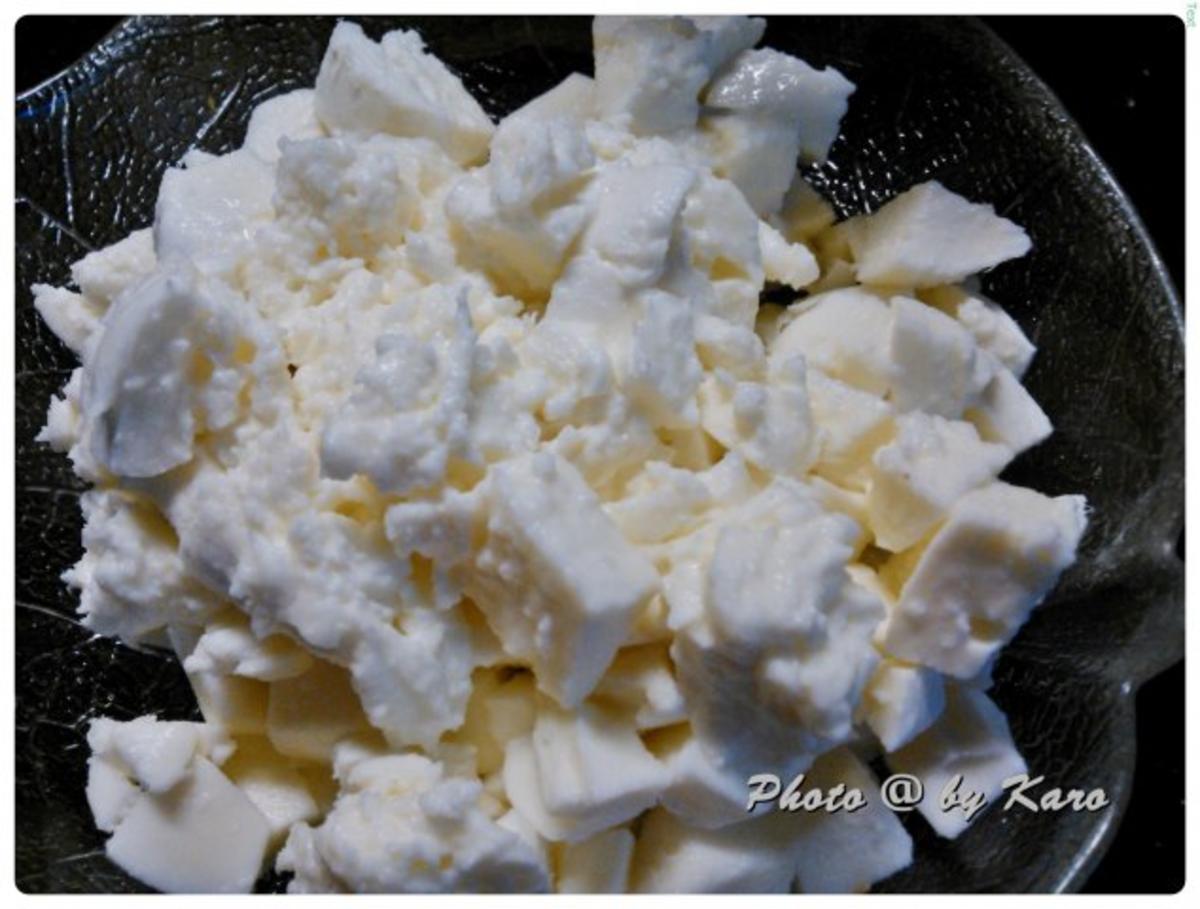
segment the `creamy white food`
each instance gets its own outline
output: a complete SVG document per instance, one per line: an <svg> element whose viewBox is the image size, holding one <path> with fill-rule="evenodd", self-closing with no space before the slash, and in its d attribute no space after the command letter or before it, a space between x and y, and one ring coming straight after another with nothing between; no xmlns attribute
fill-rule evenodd
<svg viewBox="0 0 1200 909"><path fill-rule="evenodd" d="M828 154L855 87L841 74L756 45L764 30L758 18L600 19L595 22L595 78L574 74L497 125L414 32L392 32L377 43L348 22L335 29L315 86L264 102L251 119L244 147L221 157L192 151L162 178L153 226L74 265L75 290L35 287L38 311L82 362L51 407L43 436L94 487L83 496L85 556L68 573L86 627L129 643L172 647L194 687L204 723L95 720L87 797L116 864L160 890L247 890L268 866L291 873L292 891L860 891L910 863L913 848L862 756L937 780L963 773L982 792L1024 766L988 689L990 664L1072 561L1087 519L1081 496L1049 497L997 481L1009 460L1050 433L1050 422L1019 382L1034 345L970 277L1029 250L1022 228L930 181L842 224L795 167ZM746 811L748 776L807 772L814 784L861 787L871 806L853 814ZM767 283L804 293L788 308L759 304ZM945 837L966 825L933 813L928 820Z"/></svg>

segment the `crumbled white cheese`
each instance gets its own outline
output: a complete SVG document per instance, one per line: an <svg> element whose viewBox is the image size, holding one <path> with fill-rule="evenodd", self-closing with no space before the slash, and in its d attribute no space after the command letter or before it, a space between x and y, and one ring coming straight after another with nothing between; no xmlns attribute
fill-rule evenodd
<svg viewBox="0 0 1200 909"><path fill-rule="evenodd" d="M963 680L973 677L1013 635L1073 559L1086 524L1086 505L1081 495L1050 498L1031 490L996 482L962 496L951 509L947 519L923 551L889 618L883 642L886 650L899 658L918 662Z"/></svg>
<svg viewBox="0 0 1200 909"><path fill-rule="evenodd" d="M294 892L862 890L911 862L911 843L850 747L881 745L894 763L942 777L964 768L990 791L1019 760L994 705L942 676L978 681L1074 555L1086 520L1081 497L1052 499L994 481L1011 457L1048 436L1051 423L1018 381L1035 351L1023 331L968 277L1028 249L1022 229L932 182L915 187L870 216L841 221L796 168L829 155L854 86L841 74L756 45L766 23L742 17L599 18L595 24L595 79L573 74L497 124L412 30L370 38L352 22L335 27L314 87L268 99L252 113L243 148L219 156L192 150L162 177L154 225L75 263L72 288L33 288L44 323L81 358L39 434L96 487L82 494L84 555L68 573L86 628L134 644L170 642L194 691L205 723L93 722L87 797L112 859L159 890L249 890L272 857ZM814 784L861 787L871 807L840 815L746 811L750 775L807 773ZM760 303L766 284L807 294L789 307ZM930 816L945 836L961 827Z"/></svg>
<svg viewBox="0 0 1200 909"><path fill-rule="evenodd" d="M898 287L920 287L952 283L1028 252L1032 243L1022 228L996 214L991 205L972 203L950 191L936 180L916 185L887 203L871 215L855 220L847 235L855 257L858 279L865 284Z"/></svg>
<svg viewBox="0 0 1200 909"><path fill-rule="evenodd" d="M962 808L943 808L943 796L956 777L961 777L959 792L981 794L989 803L1001 795L1003 781L1026 772L1026 763L1015 748L1004 714L983 692L968 686L951 684L947 687L945 709L940 718L923 733L886 759L895 772L912 774L922 781L927 796L916 807L940 836L954 838L961 834L978 815L969 816Z"/></svg>

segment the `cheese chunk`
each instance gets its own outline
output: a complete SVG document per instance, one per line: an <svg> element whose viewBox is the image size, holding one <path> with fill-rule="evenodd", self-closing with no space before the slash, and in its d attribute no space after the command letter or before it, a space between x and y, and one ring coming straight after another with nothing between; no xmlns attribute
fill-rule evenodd
<svg viewBox="0 0 1200 909"><path fill-rule="evenodd" d="M976 401L990 381L995 370L995 360L978 350L971 334L956 321L935 309L910 298L897 296L891 299L889 350L892 363L891 400L899 411L917 410L951 419L959 418L965 409Z"/></svg>
<svg viewBox="0 0 1200 909"><path fill-rule="evenodd" d="M229 271L249 254L254 232L269 221L273 215L272 196L273 182L271 168L249 150L241 149L222 156L214 156L198 151L189 152L182 160L183 167L170 168L164 173L155 206L154 245L158 262L187 262L202 271L220 274Z"/></svg>
<svg viewBox="0 0 1200 909"><path fill-rule="evenodd" d="M622 648L593 692L592 699L631 713L636 728L641 731L667 726L685 721L687 716L686 705L675 678L666 645L649 644L641 646Z"/></svg>
<svg viewBox="0 0 1200 909"><path fill-rule="evenodd" d="M704 830L686 825L664 809L658 807L644 818L634 853L630 891L636 893L787 893L796 874L788 855L788 843L780 834L778 821L754 820L716 830Z"/></svg>
<svg viewBox="0 0 1200 909"><path fill-rule="evenodd" d="M163 892L249 892L261 869L269 839L268 823L255 805L215 766L227 762L235 746L218 728L198 723L157 721L153 716L143 716L125 723L101 718L92 722L87 736L92 755L89 761L88 800L98 827L113 834L106 844L108 858L130 874Z"/></svg>
<svg viewBox="0 0 1200 909"><path fill-rule="evenodd" d="M984 693L968 686L952 685L947 688L945 710L937 722L914 740L886 758L893 772L912 774L922 780L926 794L917 808L938 834L947 838L958 837L972 822L961 808L943 810L942 795L956 776L961 776L961 792L982 793L989 805L1001 795L1003 782L1013 776L1027 772L1026 763L1015 748L1004 714Z"/></svg>
<svg viewBox="0 0 1200 909"><path fill-rule="evenodd" d="M771 225L760 221L759 230L760 242L762 249L764 272L767 279L800 290L815 282L821 273L816 259L810 250L801 243L788 242Z"/></svg>
<svg viewBox="0 0 1200 909"><path fill-rule="evenodd" d="M661 805L674 816L691 827L714 829L746 821L747 776L730 762L722 762L720 747L705 744L692 733L688 725L681 724L657 731L647 737L647 744L663 762L667 770L668 780L661 797Z"/></svg>
<svg viewBox="0 0 1200 909"><path fill-rule="evenodd" d="M926 668L885 660L879 666L866 687L862 708L862 717L888 753L898 750L930 726L941 714L945 705L945 688L941 674Z"/></svg>
<svg viewBox="0 0 1200 909"><path fill-rule="evenodd" d="M892 810L883 805L878 786L871 772L843 747L823 756L806 775L804 789L819 788L827 793L838 785L861 790L867 805L853 812L776 811L713 830L690 827L662 808L653 811L644 819L635 850L631 890L635 892L736 892L740 893L787 892L795 887L806 893L861 892L912 862L912 842Z"/></svg>
<svg viewBox="0 0 1200 909"><path fill-rule="evenodd" d="M476 162L484 157L494 128L490 119L456 76L437 58L427 52L417 32L400 30L387 33L379 43L371 41L357 24L341 21L333 31L316 80L316 112L323 125L332 132L367 134L384 133L398 136L431 138L460 166Z"/></svg>
<svg viewBox="0 0 1200 909"><path fill-rule="evenodd" d="M833 208L811 185L797 173L793 178L783 201L779 217L784 237L794 243L808 241L833 224L836 218Z"/></svg>
<svg viewBox="0 0 1200 909"><path fill-rule="evenodd" d="M1012 636L1054 585L1060 573L1072 562L1087 522L1085 500L1080 496L1047 497L1034 491L997 482L962 496L923 552L889 618L883 644L888 653L905 660L917 662L964 680L973 677Z"/></svg>
<svg viewBox="0 0 1200 909"><path fill-rule="evenodd" d="M991 354L1018 378L1022 377L1032 361L1036 348L1013 318L997 304L977 293L968 292L964 287L951 285L929 288L921 293L921 299L954 317L970 331L979 347Z"/></svg>
<svg viewBox="0 0 1200 909"><path fill-rule="evenodd" d="M701 91L718 69L736 53L757 43L766 25L762 19L740 17L672 18L596 16L593 25L596 112L602 117L611 118L634 134L662 134L696 125Z"/></svg>
<svg viewBox="0 0 1200 909"><path fill-rule="evenodd" d="M212 757L217 764L223 763L233 751L233 744L220 729L201 723L174 721L160 721L148 714L124 723L101 717L90 724L87 739L95 761L102 761L117 769L146 792L157 795L167 792L184 780L198 757Z"/></svg>
<svg viewBox="0 0 1200 909"><path fill-rule="evenodd" d="M880 547L895 552L906 549L918 541L942 519L949 508L965 493L996 478L1012 457L1007 447L982 441L971 423L949 420L919 412L901 414L895 421L896 433L895 439L877 450L873 456L867 503L870 526Z"/></svg>
<svg viewBox="0 0 1200 909"><path fill-rule="evenodd" d="M249 893L260 872L270 835L268 823L249 798L205 758L196 758L189 778L168 794L138 799L118 826L106 846L107 855L118 866L150 886L167 893L212 892Z"/></svg>
<svg viewBox="0 0 1200 909"><path fill-rule="evenodd" d="M489 893L507 891L542 892L549 888L548 871L543 855L523 837L489 818L480 807L481 787L478 781L448 775L441 765L417 754L398 754L358 761L348 772L342 791L329 814L316 829L296 824L278 861L278 868L297 873L288 890L295 892L325 892L337 888L337 882L357 893Z"/></svg>
<svg viewBox="0 0 1200 909"><path fill-rule="evenodd" d="M998 368L977 400L964 412L964 418L975 425L981 437L989 441L1006 445L1016 454L1044 441L1053 432L1049 418L1012 372Z"/></svg>
<svg viewBox="0 0 1200 909"><path fill-rule="evenodd" d="M817 71L800 59L769 49L742 51L710 84L704 99L709 113L702 122L711 135L717 172L736 183L759 216L779 210L794 177L799 156L812 161L824 161L833 142L855 86L833 67Z"/></svg>
<svg viewBox="0 0 1200 909"><path fill-rule="evenodd" d="M643 315L634 327L628 358L625 367L624 387L654 427L685 429L695 426L700 419L695 397L703 372L694 344L693 314L688 301L673 294L651 291L642 295Z"/></svg>
<svg viewBox="0 0 1200 909"><path fill-rule="evenodd" d="M668 600L683 595L684 601L671 603L673 624L681 626L671 650L696 736L719 760L744 778L767 768L783 777L804 769L816 755L850 737L853 709L877 660L870 640L885 611L878 597L853 581L844 570L859 532L856 523L842 515L823 513L811 493L755 518L750 504L716 534L711 558L687 572L697 579L689 583L667 582ZM720 686L710 684L715 675L723 678ZM806 519L800 517L805 507L812 509Z"/></svg>
<svg viewBox="0 0 1200 909"><path fill-rule="evenodd" d="M274 164L281 158L281 140L298 141L322 137L324 130L316 115L316 95L313 89L305 88L291 91L264 101L255 108L250 117L243 146L265 163Z"/></svg>
<svg viewBox="0 0 1200 909"><path fill-rule="evenodd" d="M346 671L325 661L315 661L312 667L301 675L275 681L270 684L266 732L272 746L282 754L304 760L327 762L331 757L334 745L342 739L364 731L369 727Z"/></svg>
<svg viewBox="0 0 1200 909"><path fill-rule="evenodd" d="M597 257L613 266L621 284L627 287L647 287L656 283L663 275L674 227L695 179L694 170L678 164L663 163L643 166L613 167L605 170L596 182L597 208L583 240L583 250L593 251Z"/></svg>
<svg viewBox="0 0 1200 909"><path fill-rule="evenodd" d="M488 539L465 583L509 653L532 661L540 687L565 705L576 705L592 690L631 629L636 612L658 588L657 575L649 561L624 540L575 469L556 456L541 454L498 464L490 472L489 496L493 511L488 528Z"/></svg>
<svg viewBox="0 0 1200 909"><path fill-rule="evenodd" d="M766 383L738 381L721 369L704 379L699 392L701 426L728 449L737 452L748 462L766 471L785 476L799 477L806 473L817 455L817 436L813 428L806 390L804 357L795 356L772 360L770 380Z"/></svg>
<svg viewBox="0 0 1200 909"><path fill-rule="evenodd" d="M92 356L83 391L83 436L91 458L115 475L139 478L156 476L191 460L197 428L215 431L226 428L244 414L251 385L276 390L285 375L273 335L240 297L222 284L205 280L190 268L161 271L129 291L106 314L103 333Z"/></svg>
<svg viewBox="0 0 1200 909"><path fill-rule="evenodd" d="M866 805L853 812L800 812L794 823L796 830L790 854L795 866L798 889L804 893L864 893L875 883L908 866L913 861L913 843L895 812L884 804L879 787L872 772L847 748L838 748L821 757L805 777L805 789L818 789L828 793L839 785L858 790L865 796Z"/></svg>
<svg viewBox="0 0 1200 909"><path fill-rule="evenodd" d="M493 138L489 165L458 180L446 200L446 214L458 233L457 239L468 261L487 272L499 288L531 300L545 300L561 271L566 253L584 227L591 212L589 200L580 196L595 159L578 121L565 115L546 119L529 114L504 120Z"/></svg>
<svg viewBox="0 0 1200 909"><path fill-rule="evenodd" d="M90 252L71 266L71 277L79 289L79 293L42 284L33 284L34 304L39 314L57 337L83 360L87 360L93 339L97 337L102 318L119 295L151 274L157 265L154 248L153 229L144 228L109 246Z"/></svg>
<svg viewBox="0 0 1200 909"><path fill-rule="evenodd" d="M922 287L952 283L1028 252L1032 244L1023 229L996 214L991 205L972 203L947 189L936 180L917 185L888 202L873 214L855 220L848 236L857 266L858 280L865 284L898 287Z"/></svg>
<svg viewBox="0 0 1200 909"><path fill-rule="evenodd" d="M318 820L321 812L304 776L274 749L267 740L260 737L247 737L239 740L236 753L221 767L225 776L239 788L259 811L267 822L270 833L270 845L276 849L282 844L293 824Z"/></svg>
<svg viewBox="0 0 1200 909"><path fill-rule="evenodd" d="M800 352L810 367L850 386L881 397L887 393L892 381L892 372L889 339L891 321L887 303L875 294L859 288L846 288L818 294L803 301L797 314L780 333L770 347L772 358Z"/></svg>
<svg viewBox="0 0 1200 909"><path fill-rule="evenodd" d="M82 493L79 501L85 522L82 535L85 552L77 563L63 575L64 581L80 591L78 612L84 626L99 634L116 637L133 645L173 623L201 624L220 611L220 599L188 573L173 534L159 511L146 501L114 490L92 490Z"/></svg>
<svg viewBox="0 0 1200 909"><path fill-rule="evenodd" d="M635 839L627 828L618 827L599 833L584 841L565 844L562 849L555 881L558 893L626 893Z"/></svg>
<svg viewBox="0 0 1200 909"><path fill-rule="evenodd" d="M819 454L813 466L813 472L835 484L854 490L865 490L871 482L872 459L877 449L891 439L895 432L894 409L883 399L828 376L814 368L807 373L806 384L813 421L821 435Z"/></svg>
<svg viewBox="0 0 1200 909"><path fill-rule="evenodd" d="M606 828L627 821L656 802L666 780L666 770L644 746L633 728L619 714L589 703L572 713L547 702L538 706L537 717L528 747L510 741L505 766L505 782L509 799L546 839L578 842Z"/></svg>

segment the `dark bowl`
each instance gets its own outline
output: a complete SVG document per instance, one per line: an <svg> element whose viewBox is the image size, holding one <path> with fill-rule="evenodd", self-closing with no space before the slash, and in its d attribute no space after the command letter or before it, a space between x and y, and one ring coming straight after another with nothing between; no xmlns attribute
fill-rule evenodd
<svg viewBox="0 0 1200 909"><path fill-rule="evenodd" d="M1058 101L1011 50L973 19L821 18L772 19L764 43L842 70L859 86L828 164L805 172L844 216L872 208L915 182L934 178L1026 226L1034 252L985 276L984 290L1007 307L1041 349L1026 382L1056 424L1055 436L1014 463L1006 478L1053 494L1083 492L1095 510L1078 562L1000 659L994 693L1032 770L1058 786L1105 789L1114 804L1099 813L990 812L958 841L940 841L917 819L906 820L917 844L915 865L880 886L891 891L1054 891L1078 889L1112 837L1130 790L1134 755L1134 695L1140 683L1183 656L1183 574L1174 550L1183 515L1183 350L1180 305L1135 211ZM66 283L70 262L151 222L159 175L192 146L220 153L239 146L252 107L274 94L312 84L334 19L147 19L127 20L73 68L18 99L16 128L17 224L17 553L16 878L24 891L89 892L145 889L108 863L84 798L87 720L95 715L199 717L186 680L174 661L94 637L73 618L77 600L58 578L80 555L79 484L66 460L33 442L49 400L75 365L72 356L37 319L28 288L34 282ZM403 24L418 29L434 51L458 71L489 112L499 117L575 70L591 72L589 20L579 18L454 18L364 21L373 36Z"/></svg>

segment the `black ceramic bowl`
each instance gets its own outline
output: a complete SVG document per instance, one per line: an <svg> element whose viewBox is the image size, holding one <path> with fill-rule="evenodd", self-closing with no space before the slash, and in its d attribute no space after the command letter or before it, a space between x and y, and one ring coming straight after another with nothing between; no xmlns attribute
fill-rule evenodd
<svg viewBox="0 0 1200 909"><path fill-rule="evenodd" d="M958 841L937 840L918 819L907 819L916 842L916 863L879 888L897 891L1056 891L1080 886L1110 840L1129 792L1134 755L1134 695L1138 684L1183 655L1182 570L1173 553L1183 510L1183 367L1181 314L1169 281L1132 207L1058 102L1018 58L981 24L968 19L822 18L772 19L764 43L840 69L859 86L828 164L805 172L843 216L870 209L916 182L933 178L1023 224L1034 241L1033 253L985 276L984 291L1007 307L1040 348L1026 383L1055 423L1055 436L1011 466L1006 478L1053 494L1083 492L1095 510L1078 563L999 661L994 693L1032 770L1063 786L1104 787L1114 804L1100 813L989 813ZM31 305L30 283L66 283L69 262L150 223L159 175L192 146L219 153L239 146L252 107L272 95L313 83L333 19L155 19L127 20L72 69L17 100L17 702L16 876L25 891L88 892L144 889L107 862L84 798L87 720L95 715L198 717L185 677L171 660L94 638L74 621L75 599L58 577L80 555L79 485L66 460L33 442L51 395L65 380L75 361L40 322ZM491 115L502 116L573 71L591 72L588 19L458 18L364 21L373 36L400 25L417 28L436 54L457 70Z"/></svg>

